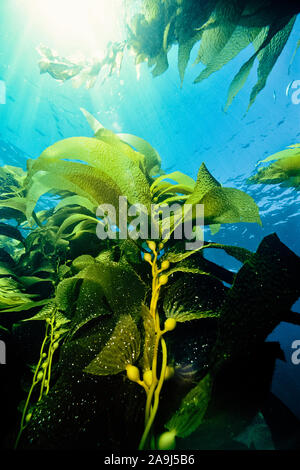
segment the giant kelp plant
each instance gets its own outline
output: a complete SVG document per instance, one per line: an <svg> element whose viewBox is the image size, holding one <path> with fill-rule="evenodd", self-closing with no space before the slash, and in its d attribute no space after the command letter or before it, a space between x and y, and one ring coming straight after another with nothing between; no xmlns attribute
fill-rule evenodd
<svg viewBox="0 0 300 470"><path fill-rule="evenodd" d="M186 250L185 241L174 234L181 224L190 221L194 239L201 238L194 209L199 204L204 204L204 223L214 234L222 223L261 223L258 208L252 198L242 191L222 186L210 173L203 162L195 180L180 172L165 174L161 169L161 158L146 140L127 134L116 134L106 129L87 112L83 111L95 133L93 138L79 137L62 140L49 147L36 160L29 160L26 174L17 168L3 167L0 172L4 182L1 198L1 235L3 239L0 255L1 311L1 336L19 352L16 359L18 365L7 380L7 387L23 387L13 399L20 400L18 415L10 414L7 421L10 433L5 446L29 449L107 449L236 448L265 448L266 436L270 447L274 446L266 413L275 359L282 356L278 345L264 340L282 320L300 324L299 315L289 310L300 295L299 274L300 260L273 234L265 238L254 253L242 248L203 241L192 250ZM122 238L109 213L96 211L99 205L110 204L120 216L119 200L121 196L140 209L139 216L147 217L147 226L156 223L156 237L141 238L142 217L137 224L132 212L126 226L126 236ZM211 249L224 251L242 264L239 271L234 273L206 259L205 254ZM176 210L168 213L163 209L176 202ZM251 441L242 435L251 426ZM255 426L259 426L259 432L260 440L255 437ZM188 203L190 211L182 211Z"/></svg>
<svg viewBox="0 0 300 470"><path fill-rule="evenodd" d="M249 58L242 66L233 78L229 88L225 110L229 107L234 98L245 84L257 58L258 61L257 81L251 92L249 107L252 105L258 94L265 86L267 80L290 35L300 8L298 2L291 0L284 2L276 2L269 0L143 0L139 2L127 3L127 37L123 42L109 43L106 54L101 61L97 60L76 63L72 60L62 57L45 46L38 47L41 57L39 64L41 73L48 73L57 80L65 81L72 78L75 87L85 83L87 87L93 87L99 74L102 81L121 68L124 51L128 49L134 54L136 66L146 61L154 77L162 74L169 68L168 53L173 46L178 45L178 69L182 85L193 47L199 42L198 54L195 63L205 65L193 83L200 82L219 70L250 45L254 48L249 53Z"/></svg>

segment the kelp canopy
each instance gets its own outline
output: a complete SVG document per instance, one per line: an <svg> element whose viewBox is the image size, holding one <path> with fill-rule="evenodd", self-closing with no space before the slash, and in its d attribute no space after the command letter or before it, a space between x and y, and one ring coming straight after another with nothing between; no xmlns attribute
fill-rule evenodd
<svg viewBox="0 0 300 470"><path fill-rule="evenodd" d="M120 71L124 50L127 48L134 52L136 65L145 62L152 68L153 77L163 74L168 68L168 52L173 46L178 45L178 68L181 84L183 80L193 47L199 42L198 52L195 64L201 64L205 66L193 83L199 83L220 69L251 44L255 50L249 50L249 58L232 79L229 89L225 110L229 107L234 98L244 85L257 58L258 61L257 81L251 92L249 106L253 104L258 94L265 86L267 79L284 47L292 30L297 14L300 10L299 4L293 0L282 2L275 2L268 0L143 0L132 5L128 1L127 26L127 39L122 43L110 43L105 57L99 62L77 63L61 57L42 45L39 49L43 59L39 63L41 73L49 73L56 79L64 81L71 78L76 86L85 83L89 87L94 85L97 77L100 73L103 81L115 71Z"/></svg>

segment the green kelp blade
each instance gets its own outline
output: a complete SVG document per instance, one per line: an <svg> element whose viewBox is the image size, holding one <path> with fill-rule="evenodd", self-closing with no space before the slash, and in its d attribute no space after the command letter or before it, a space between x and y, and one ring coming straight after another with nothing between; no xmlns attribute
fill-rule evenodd
<svg viewBox="0 0 300 470"><path fill-rule="evenodd" d="M34 296L33 294L27 294L21 291L19 283L15 279L8 277L0 277L0 309L3 311L8 311L8 309L13 308L14 310L20 306L28 303Z"/></svg>
<svg viewBox="0 0 300 470"><path fill-rule="evenodd" d="M89 173L90 179L93 175L94 180L99 180L97 185L104 184L109 189L107 182L111 185L120 188L121 195L125 195L131 204L139 203L145 205L150 210L151 200L149 186L146 177L135 161L108 144L99 139L82 137L73 137L58 142L47 148L31 166L28 179L30 181L32 175L38 171L46 171L57 176L66 177L74 164L80 174L80 169L84 172L81 177L83 181L85 178L85 173ZM89 165L84 165L88 169L84 169L82 164L78 168L79 163L73 163L74 160L86 162ZM73 160L72 162L62 161L58 160ZM78 178L76 182L79 186Z"/></svg>
<svg viewBox="0 0 300 470"><path fill-rule="evenodd" d="M290 186L296 188L300 187L300 144L295 144L284 150L279 152L278 152L259 162L258 164L272 162L269 166L260 168L256 174L247 180L248 183L261 184L280 184L283 186Z"/></svg>
<svg viewBox="0 0 300 470"><path fill-rule="evenodd" d="M193 312L181 310L180 309L174 312L170 311L166 317L168 318L172 318L176 320L176 322L177 322L181 323L190 321L195 320L207 318L213 318L213 317L217 318L221 315L220 314L216 312L211 310L201 311L195 311Z"/></svg>
<svg viewBox="0 0 300 470"><path fill-rule="evenodd" d="M265 168L260 168L256 174L248 179L247 182L254 184L279 184L282 186L294 187L297 190L300 186L300 153L298 156L288 157L284 157L276 161Z"/></svg>
<svg viewBox="0 0 300 470"><path fill-rule="evenodd" d="M71 266L72 267L72 271L74 271L77 273L89 266L91 264L95 264L96 262L94 258L90 255L80 255L80 256L74 259Z"/></svg>
<svg viewBox="0 0 300 470"><path fill-rule="evenodd" d="M155 179L155 180L151 186L150 191L154 194L162 188L163 189L164 189L168 186L166 186L166 181L163 180L168 180L175 181L177 184L190 187L192 190L195 186L195 182L192 178L185 174L179 171L176 171L168 174L164 174ZM170 186L172 186L172 183L169 183Z"/></svg>
<svg viewBox="0 0 300 470"><path fill-rule="evenodd" d="M257 72L258 78L257 82L252 89L248 106L248 110L254 102L257 96L264 87L265 87L267 79L283 49L287 42L295 22L297 16L293 16L287 24L285 19L283 20L286 24L282 27L280 19L279 22L279 29L275 35L272 38L263 50L258 54L259 64Z"/></svg>
<svg viewBox="0 0 300 470"><path fill-rule="evenodd" d="M219 70L226 64L236 57L239 53L253 41L258 34L262 28L252 28L250 31L241 26L237 26L234 31L229 40L225 46L206 66L194 81L194 83L198 83L207 78L212 74Z"/></svg>
<svg viewBox="0 0 300 470"><path fill-rule="evenodd" d="M123 133L119 133L118 136L120 139L133 147L140 153L145 156L145 163L148 174L152 177L159 173L161 166L161 158L158 152L145 140L137 136L130 134Z"/></svg>
<svg viewBox="0 0 300 470"><path fill-rule="evenodd" d="M30 186L27 193L27 218L30 219L32 213L40 197L49 192L64 190L72 192L84 197L88 197L92 204L96 206L103 203L109 203L118 209L119 199L122 193L120 189L114 181L100 170L83 164L75 163L57 162L56 167L57 171L60 171L60 175L50 172L37 172L31 179Z"/></svg>
<svg viewBox="0 0 300 470"><path fill-rule="evenodd" d="M81 111L85 117L87 121L94 133L95 134L97 133L99 129L103 129L104 127L90 112L83 108L80 108Z"/></svg>
<svg viewBox="0 0 300 470"><path fill-rule="evenodd" d="M121 315L110 338L102 350L98 355L84 370L84 372L96 375L114 375L125 370L127 365L133 364L137 361L140 354L141 340L139 331L135 322L130 315Z"/></svg>
<svg viewBox="0 0 300 470"><path fill-rule="evenodd" d="M176 432L176 436L184 438L188 436L198 428L203 421L210 400L212 388L212 379L208 373L184 398L178 410L171 418L165 426L170 431Z"/></svg>
<svg viewBox="0 0 300 470"><path fill-rule="evenodd" d="M34 308L36 308L40 306L43 306L49 303L49 299L45 299L40 301L32 301L28 302L28 298L27 297L27 302L25 302L19 306L5 309L0 311L1 313L12 312L21 312L33 309ZM29 296L32 297L34 296Z"/></svg>
<svg viewBox="0 0 300 470"><path fill-rule="evenodd" d="M283 159L290 157L298 157L300 153L300 143L296 143L287 147L286 149L275 153L271 155L265 159L258 162L257 165L264 163L278 160Z"/></svg>
<svg viewBox="0 0 300 470"><path fill-rule="evenodd" d="M89 124L94 132L94 137L99 140L111 146L116 150L128 156L134 162L142 168L143 168L144 164L144 156L139 153L139 149L137 152L132 148L133 146L130 142L130 137L136 137L129 134L117 134L112 131L107 129L93 116L86 110L82 108L80 108L87 120ZM129 139L125 139L127 135ZM121 138L124 136L125 138ZM144 143L147 144L147 142Z"/></svg>
<svg viewBox="0 0 300 470"><path fill-rule="evenodd" d="M56 306L59 310L64 311L66 315L68 315L70 319L76 307L77 296L78 298L79 285L81 282L78 278L74 277L64 279L57 285L55 299Z"/></svg>
<svg viewBox="0 0 300 470"><path fill-rule="evenodd" d="M78 222L86 222L90 224L96 224L100 223L99 220L94 217L89 216L85 214L72 214L72 215L66 218L66 219L60 227L58 231L56 236L58 238L67 231L68 228L73 226L74 224L78 224ZM96 236L96 228L94 231ZM74 232L67 234L70 235Z"/></svg>
<svg viewBox="0 0 300 470"><path fill-rule="evenodd" d="M219 249L223 250L229 255L233 257L242 263L244 263L249 260L250 260L253 254L253 252L242 247L227 245L216 243L214 243L204 244L203 249L211 248L214 249Z"/></svg>
<svg viewBox="0 0 300 470"><path fill-rule="evenodd" d="M165 291L163 302L163 308L167 318L173 318L179 322L183 322L205 318L219 317L219 312L224 301L227 290L220 279L215 276L207 274L203 276L201 272L185 269L179 275L169 281L168 286Z"/></svg>
<svg viewBox="0 0 300 470"><path fill-rule="evenodd" d="M250 223L256 223L262 225L259 213L259 209L252 197L243 191L234 188L230 188L218 187L220 188L215 188L206 193L201 202L204 207L204 219L206 225L214 224L233 223L245 222Z"/></svg>
<svg viewBox="0 0 300 470"><path fill-rule="evenodd" d="M208 170L204 162L203 162L200 167L198 171L197 179L195 187L193 192L186 202L188 204L196 204L200 202L207 192L216 187L221 187L221 185L211 174Z"/></svg>
<svg viewBox="0 0 300 470"><path fill-rule="evenodd" d="M88 265L85 269L79 272L76 276L77 278L88 279L92 281L97 281L98 285L103 289L109 307L111 311L116 313L131 314L134 318L135 315L140 316L140 307L144 300L146 291L146 287L140 279L138 275L132 267L126 261L115 262L98 256L97 263Z"/></svg>
<svg viewBox="0 0 300 470"><path fill-rule="evenodd" d="M30 321L46 321L47 319L51 319L54 314L55 316L55 322L57 326L60 326L65 324L69 322L70 320L64 316L61 312L57 310L56 303L53 301L48 301L48 303L36 314L32 317L22 320L23 322Z"/></svg>
<svg viewBox="0 0 300 470"><path fill-rule="evenodd" d="M235 0L231 2L225 1L218 1L213 13L206 24L202 26L203 32L197 57L195 63L201 62L206 65L217 60L218 56L224 49L234 33L236 26L244 9L244 3Z"/></svg>
<svg viewBox="0 0 300 470"><path fill-rule="evenodd" d="M54 213L63 208L66 206L73 205L77 205L83 207L87 209L92 213L96 213L96 206L93 204L91 202L88 198L75 195L63 198L56 206L54 210Z"/></svg>

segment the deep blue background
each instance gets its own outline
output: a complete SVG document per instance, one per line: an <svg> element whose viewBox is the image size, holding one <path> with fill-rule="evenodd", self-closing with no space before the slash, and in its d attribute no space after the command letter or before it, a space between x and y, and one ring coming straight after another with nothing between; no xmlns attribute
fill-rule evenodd
<svg viewBox="0 0 300 470"><path fill-rule="evenodd" d="M300 232L299 194L293 189L283 189L276 186L244 186L245 179L252 174L258 161L292 144L300 142L300 105L291 104L291 96L286 96L286 89L290 81L300 79L300 49L288 75L288 67L297 42L300 38L300 19L299 17L287 44L268 80L267 85L250 110L244 117L251 89L256 79L256 72L254 68L244 88L238 95L226 114L223 110L230 81L250 54L250 49L246 50L220 71L199 85L192 85L193 80L199 73L199 66L188 68L182 90L176 66L176 47L169 54L170 69L161 76L153 79L146 65L142 65L141 76L138 81L132 58L126 58L120 77L113 77L102 86L97 85L92 90L74 89L70 83L60 84L47 75L40 75L37 64L39 57L35 48L41 42L47 43L47 35L35 29L28 20L16 7L17 0L2 0L0 4L0 80L5 81L7 91L6 104L0 106L0 165L6 164L26 166L26 157L35 158L48 146L60 139L75 136L91 136L92 133L79 108L84 107L96 116L104 126L112 130L135 134L146 139L159 151L166 171L180 170L195 178L200 164L204 161L210 171L225 186L242 188L254 197L260 208L263 227L250 224L224 225L213 240L229 244L235 244L255 250L263 237L270 233L276 232L281 240L296 253L300 254L299 236ZM294 340L300 340L300 328L282 323L269 338L280 342L286 356L286 362L277 361L272 390L300 417L300 366L291 364L291 345ZM220 263L232 269L238 269L238 264L225 255L221 259L218 253ZM299 300L293 310L300 312ZM192 55L195 59L196 47Z"/></svg>

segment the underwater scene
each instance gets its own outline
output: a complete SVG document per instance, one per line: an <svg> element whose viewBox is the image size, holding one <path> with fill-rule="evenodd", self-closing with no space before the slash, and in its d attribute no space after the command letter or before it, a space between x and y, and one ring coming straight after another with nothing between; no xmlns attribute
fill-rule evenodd
<svg viewBox="0 0 300 470"><path fill-rule="evenodd" d="M0 449L14 451L96 450L105 452L174 451L185 456L190 451L269 451L300 450L300 5L298 1L242 0L0 0Z"/></svg>

